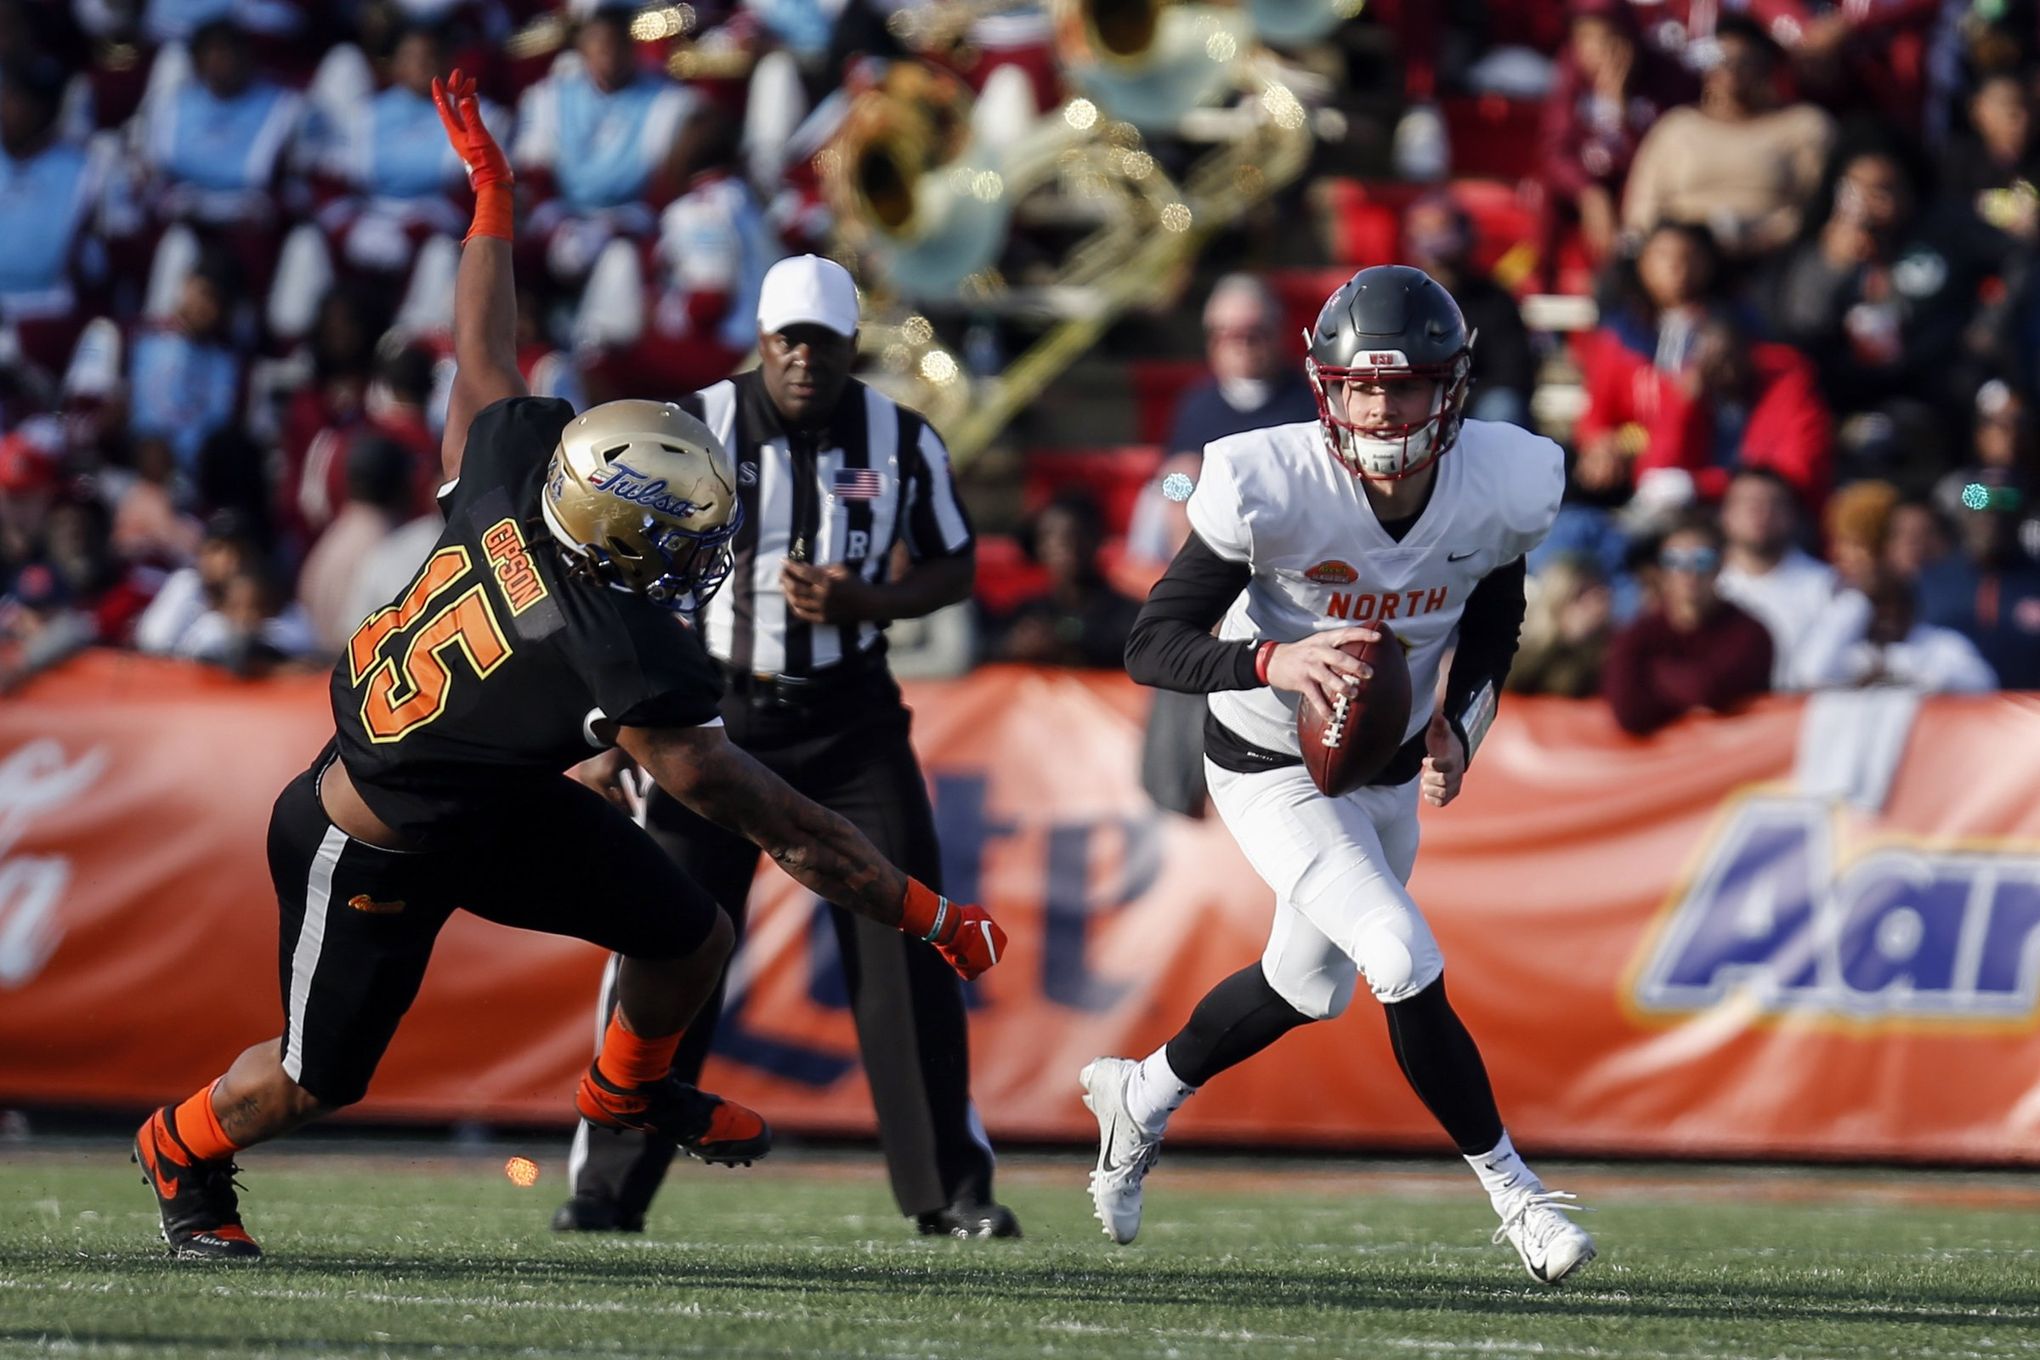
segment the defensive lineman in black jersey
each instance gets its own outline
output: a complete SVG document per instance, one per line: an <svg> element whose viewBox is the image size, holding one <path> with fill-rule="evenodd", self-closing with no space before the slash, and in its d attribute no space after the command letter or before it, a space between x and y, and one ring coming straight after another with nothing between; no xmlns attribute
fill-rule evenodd
<svg viewBox="0 0 2040 1360"><path fill-rule="evenodd" d="M447 529L405 593L363 621L333 674L334 739L276 801L267 846L281 913L279 963L286 1013L284 1034L246 1049L222 1077L144 1123L134 1146L174 1254L195 1259L259 1256L237 1212L234 1154L360 1098L422 978L438 930L457 908L508 925L579 937L623 955L617 1014L575 1097L585 1119L667 1135L704 1161L749 1162L771 1145L764 1120L668 1075L680 1033L713 987L732 945L728 918L626 816L562 771L614 742L684 805L756 842L816 893L931 940L960 973L973 977L997 959L1004 936L978 907L949 903L888 864L848 822L801 797L722 738L717 677L692 631L673 615L699 607L726 574L738 512L731 463L712 433L677 406L614 401L577 418L564 403L527 398L515 364L507 164L480 122L471 85L456 73L434 98L477 189L476 225L464 247L456 293L456 376L443 447Z"/></svg>
<svg viewBox="0 0 2040 1360"><path fill-rule="evenodd" d="M635 591L574 589L561 555L542 549L551 541L540 499L553 453L565 440L622 439L638 426L667 443L711 444L707 432L677 409L650 402L618 402L579 419L563 400L522 397L496 403L475 415L457 478L441 491L446 531L404 595L363 621L331 679L337 750L364 802L398 833L413 837L447 836L466 826L500 826L503 815L551 791L559 772L591 754L590 724L605 721L635 727L692 727L714 722L722 685L694 630L676 626L670 609ZM707 457L697 486L660 491L668 507L735 503L726 457ZM608 493L673 461L674 454L639 439L610 465ZM692 587L697 596L713 590L723 567L710 561ZM732 526L726 523L701 550L712 559ZM464 667L486 682L465 684Z"/></svg>

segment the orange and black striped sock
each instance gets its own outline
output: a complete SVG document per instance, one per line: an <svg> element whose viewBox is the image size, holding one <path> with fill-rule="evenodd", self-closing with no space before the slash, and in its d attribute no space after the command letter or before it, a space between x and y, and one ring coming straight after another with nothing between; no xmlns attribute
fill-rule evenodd
<svg viewBox="0 0 2040 1360"><path fill-rule="evenodd" d="M198 1161L224 1160L242 1148L226 1136L213 1104L213 1094L219 1083L215 1081L177 1106L173 1113L176 1136Z"/></svg>
<svg viewBox="0 0 2040 1360"><path fill-rule="evenodd" d="M597 1069L606 1080L625 1091L664 1078L667 1074L682 1036L681 1032L654 1038L641 1037L627 1028L620 1008L611 1015L597 1060Z"/></svg>

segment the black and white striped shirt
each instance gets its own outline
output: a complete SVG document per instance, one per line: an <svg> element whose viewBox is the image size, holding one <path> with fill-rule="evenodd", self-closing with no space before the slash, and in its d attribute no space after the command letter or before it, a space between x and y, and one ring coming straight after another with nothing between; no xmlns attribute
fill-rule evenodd
<svg viewBox="0 0 2040 1360"><path fill-rule="evenodd" d="M738 673L807 676L880 644L879 624L813 625L792 617L780 588L781 564L789 555L815 565L849 564L871 583L885 580L893 544L903 541L916 561L970 551L975 541L968 516L954 489L946 446L922 417L854 379L848 382L826 429L813 432L787 429L755 369L684 398L681 403L720 437L735 467L745 519L734 542L733 572L699 619L709 653Z"/></svg>

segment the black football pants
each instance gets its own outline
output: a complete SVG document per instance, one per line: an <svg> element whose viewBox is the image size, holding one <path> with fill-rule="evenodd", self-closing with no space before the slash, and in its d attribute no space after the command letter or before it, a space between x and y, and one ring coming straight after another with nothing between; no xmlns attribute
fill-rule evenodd
<svg viewBox="0 0 2040 1360"><path fill-rule="evenodd" d="M699 948L714 926L717 904L604 799L564 776L534 779L492 808L486 820L443 835L432 850L397 852L352 839L329 821L321 803L318 782L334 757L331 746L277 798L268 831L267 852L279 906L279 970L285 1019L281 1060L286 1073L325 1104L337 1107L361 1100L398 1027L421 988L439 931L457 910L508 926L586 940L603 948L651 960L681 959Z"/></svg>
<svg viewBox="0 0 2040 1360"><path fill-rule="evenodd" d="M966 1016L959 979L931 946L845 910L831 906L851 1007L896 1202L909 1217L959 1202L991 1202L993 1157L969 1099ZM733 692L722 706L731 739L805 795L845 817L906 872L940 891L940 858L926 786L908 739L909 719L893 682L881 672L851 693L800 706L781 706ZM647 829L660 846L729 913L742 939L748 895L761 853L749 842L693 814L656 788L647 809ZM574 1142L574 1193L615 1201L624 1218L644 1213L676 1151L671 1141L584 1123ZM695 1082L710 1046L723 1001L720 985L681 1041L673 1069L684 1080ZM615 1004L612 990L605 986L603 1014Z"/></svg>

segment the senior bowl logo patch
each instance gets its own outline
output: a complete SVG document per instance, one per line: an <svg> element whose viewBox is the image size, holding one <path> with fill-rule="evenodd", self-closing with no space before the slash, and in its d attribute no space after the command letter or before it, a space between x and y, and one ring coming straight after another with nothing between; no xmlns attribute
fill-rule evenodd
<svg viewBox="0 0 2040 1360"><path fill-rule="evenodd" d="M1307 580L1324 584L1352 584L1358 580L1357 570L1346 562L1336 559L1328 559L1309 568L1303 574Z"/></svg>

